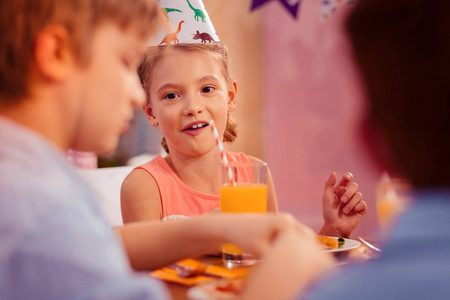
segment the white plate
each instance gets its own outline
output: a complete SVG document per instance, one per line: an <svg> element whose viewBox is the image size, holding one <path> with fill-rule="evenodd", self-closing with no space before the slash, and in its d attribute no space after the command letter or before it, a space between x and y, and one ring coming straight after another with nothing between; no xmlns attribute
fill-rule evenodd
<svg viewBox="0 0 450 300"><path fill-rule="evenodd" d="M324 251L327 252L337 252L348 251L357 248L361 246L361 244L359 241L351 239L344 238L345 242L343 245L335 249L329 249ZM336 239L338 239L337 236Z"/></svg>

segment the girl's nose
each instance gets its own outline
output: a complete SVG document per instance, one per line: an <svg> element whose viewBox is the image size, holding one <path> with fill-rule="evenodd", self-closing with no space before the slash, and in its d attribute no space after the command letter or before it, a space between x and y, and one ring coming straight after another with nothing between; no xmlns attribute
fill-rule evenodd
<svg viewBox="0 0 450 300"><path fill-rule="evenodd" d="M185 102L184 114L187 115L196 115L202 113L204 110L204 104L200 97L196 95L194 95L187 98L185 98L184 104Z"/></svg>

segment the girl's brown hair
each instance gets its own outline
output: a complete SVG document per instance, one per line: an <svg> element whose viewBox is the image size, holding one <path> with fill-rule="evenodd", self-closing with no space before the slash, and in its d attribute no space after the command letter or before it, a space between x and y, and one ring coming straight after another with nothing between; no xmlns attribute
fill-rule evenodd
<svg viewBox="0 0 450 300"><path fill-rule="evenodd" d="M161 60L167 51L178 51L188 53L192 53L197 52L202 53L213 59L218 63L225 78L230 82L231 78L229 70L228 52L226 46L223 44L218 42L216 43L210 43L206 44L196 43L189 43L166 46L150 47L145 52L143 60L138 70L139 77L143 86L147 98L147 102L151 103L150 95L147 88L149 86L152 79L154 69ZM223 142L233 142L237 137L237 125L231 118L229 114L228 114L226 127L223 138ZM169 151L165 137L163 137L161 141L161 145L168 154Z"/></svg>

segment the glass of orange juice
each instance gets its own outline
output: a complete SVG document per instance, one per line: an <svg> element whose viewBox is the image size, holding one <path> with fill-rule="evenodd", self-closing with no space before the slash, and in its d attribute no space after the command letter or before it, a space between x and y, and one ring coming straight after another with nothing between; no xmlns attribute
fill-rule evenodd
<svg viewBox="0 0 450 300"><path fill-rule="evenodd" d="M221 164L220 169L221 178L220 193L220 211L226 213L267 213L267 173L268 171L267 164L262 162L247 162L243 163L231 162L227 164ZM222 249L224 263L227 268L234 268L252 265L258 261L250 253L246 253L233 244L223 244Z"/></svg>
<svg viewBox="0 0 450 300"><path fill-rule="evenodd" d="M410 185L407 180L400 178L391 178L387 173L383 173L381 178L377 186L376 205L376 209L381 228L385 231L391 227L393 221L406 209L409 204L408 196L408 192L410 189Z"/></svg>

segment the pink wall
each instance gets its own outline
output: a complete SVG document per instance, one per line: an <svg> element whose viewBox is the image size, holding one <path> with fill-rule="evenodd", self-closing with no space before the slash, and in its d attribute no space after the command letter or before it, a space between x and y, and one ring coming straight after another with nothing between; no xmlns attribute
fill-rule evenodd
<svg viewBox="0 0 450 300"><path fill-rule="evenodd" d="M364 102L351 56L350 49L342 29L343 21L350 8L343 4L325 23L318 20L318 0L304 0L297 21L290 17L282 6L274 2L263 6L264 50L265 122L265 158L271 169L277 191L280 210L291 212L300 220L316 229L322 224L321 213L321 200L324 183L332 171L337 172L339 179L346 170L352 172L370 209L355 234L371 234L377 225L374 204L375 186L378 176L358 138L358 125L362 116Z"/></svg>

